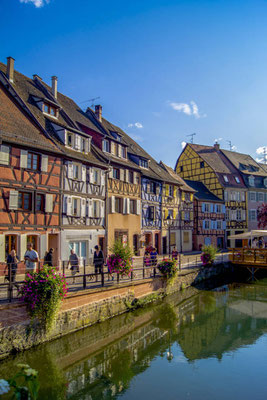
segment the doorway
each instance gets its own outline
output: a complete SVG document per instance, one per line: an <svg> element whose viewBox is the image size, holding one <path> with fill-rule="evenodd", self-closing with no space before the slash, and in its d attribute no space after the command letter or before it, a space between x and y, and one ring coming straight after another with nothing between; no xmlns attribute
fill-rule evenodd
<svg viewBox="0 0 267 400"><path fill-rule="evenodd" d="M54 249L53 258L53 266L58 266L59 256L58 239L58 234L48 234L48 250L47 248L48 252L50 248L52 248Z"/></svg>
<svg viewBox="0 0 267 400"><path fill-rule="evenodd" d="M160 254L159 238L159 233L155 233L155 247L157 251L158 254Z"/></svg>
<svg viewBox="0 0 267 400"><path fill-rule="evenodd" d="M99 238L98 236L98 245L99 245L101 250L102 250L105 257L106 257L106 253L105 242L105 238L104 236L100 236Z"/></svg>
<svg viewBox="0 0 267 400"><path fill-rule="evenodd" d="M163 239L163 253L164 255L167 254L167 237L165 236L161 239Z"/></svg>

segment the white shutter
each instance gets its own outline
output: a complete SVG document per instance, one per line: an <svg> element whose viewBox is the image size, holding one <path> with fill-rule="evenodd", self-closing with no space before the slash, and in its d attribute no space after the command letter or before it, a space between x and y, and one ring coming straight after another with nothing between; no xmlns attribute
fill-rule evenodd
<svg viewBox="0 0 267 400"><path fill-rule="evenodd" d="M139 215L141 214L141 200L137 200L136 203L136 214Z"/></svg>
<svg viewBox="0 0 267 400"><path fill-rule="evenodd" d="M128 198L126 198L126 214L130 214L130 199Z"/></svg>
<svg viewBox="0 0 267 400"><path fill-rule="evenodd" d="M125 171L125 181L128 182L129 182L129 171L127 168Z"/></svg>
<svg viewBox="0 0 267 400"><path fill-rule="evenodd" d="M46 251L48 251L47 236L46 234L41 234L39 238L40 238L39 255L40 259L43 259L45 255Z"/></svg>
<svg viewBox="0 0 267 400"><path fill-rule="evenodd" d="M27 249L27 234L21 234L20 237L20 260L23 260L24 259L24 255Z"/></svg>
<svg viewBox="0 0 267 400"><path fill-rule="evenodd" d="M68 215L72 215L72 196L67 196L67 203L66 214Z"/></svg>
<svg viewBox="0 0 267 400"><path fill-rule="evenodd" d="M0 164L5 165L9 165L9 158L10 148L7 146L1 145L0 148Z"/></svg>
<svg viewBox="0 0 267 400"><path fill-rule="evenodd" d="M86 166L82 165L82 169L81 178L83 182L86 182Z"/></svg>
<svg viewBox="0 0 267 400"><path fill-rule="evenodd" d="M94 172L92 167L90 167L89 172L90 183L95 183L93 182L94 180Z"/></svg>
<svg viewBox="0 0 267 400"><path fill-rule="evenodd" d="M9 209L13 210L17 210L18 208L18 204L19 192L18 192L15 190L11 190L9 193Z"/></svg>
<svg viewBox="0 0 267 400"><path fill-rule="evenodd" d="M2 234L0 236L0 262L5 262L5 236L6 235Z"/></svg>
<svg viewBox="0 0 267 400"><path fill-rule="evenodd" d="M115 196L111 196L110 199L110 213L115 213Z"/></svg>
<svg viewBox="0 0 267 400"><path fill-rule="evenodd" d="M104 201L100 201L100 216L101 218L105 217L105 203Z"/></svg>
<svg viewBox="0 0 267 400"><path fill-rule="evenodd" d="M101 186L105 186L105 171L101 171Z"/></svg>
<svg viewBox="0 0 267 400"><path fill-rule="evenodd" d="M110 167L109 174L109 178L113 178L113 169L114 168Z"/></svg>
<svg viewBox="0 0 267 400"><path fill-rule="evenodd" d="M87 199L83 198L81 200L81 217L85 217L86 215L86 200Z"/></svg>
<svg viewBox="0 0 267 400"><path fill-rule="evenodd" d="M138 173L136 172L134 172L134 184L138 184Z"/></svg>
<svg viewBox="0 0 267 400"><path fill-rule="evenodd" d="M42 155L41 160L41 171L43 172L47 172L48 170L48 156L46 155Z"/></svg>
<svg viewBox="0 0 267 400"><path fill-rule="evenodd" d="M122 167L120 170L120 180L123 181L124 181L124 170Z"/></svg>
<svg viewBox="0 0 267 400"><path fill-rule="evenodd" d="M53 211L53 194L46 194L45 197L45 212L50 213Z"/></svg>
<svg viewBox="0 0 267 400"><path fill-rule="evenodd" d="M122 149L120 143L118 146L118 157L121 157L122 155Z"/></svg>
<svg viewBox="0 0 267 400"><path fill-rule="evenodd" d="M88 217L92 217L93 215L93 202L90 198L88 201Z"/></svg>
<svg viewBox="0 0 267 400"><path fill-rule="evenodd" d="M70 162L68 164L68 178L74 179L73 178L73 164L74 163Z"/></svg>
<svg viewBox="0 0 267 400"><path fill-rule="evenodd" d="M80 139L79 135L76 134L75 137L75 141L74 146L77 151L79 148L79 143Z"/></svg>
<svg viewBox="0 0 267 400"><path fill-rule="evenodd" d="M101 170L99 169L97 169L97 184L100 185L101 185Z"/></svg>
<svg viewBox="0 0 267 400"><path fill-rule="evenodd" d="M127 198L123 198L122 201L123 199L123 214L127 214Z"/></svg>
<svg viewBox="0 0 267 400"><path fill-rule="evenodd" d="M25 150L21 150L20 153L20 168L27 168L27 166L28 152Z"/></svg>
<svg viewBox="0 0 267 400"><path fill-rule="evenodd" d="M100 201L97 201L96 204L96 214L98 218L101 217L101 210Z"/></svg>

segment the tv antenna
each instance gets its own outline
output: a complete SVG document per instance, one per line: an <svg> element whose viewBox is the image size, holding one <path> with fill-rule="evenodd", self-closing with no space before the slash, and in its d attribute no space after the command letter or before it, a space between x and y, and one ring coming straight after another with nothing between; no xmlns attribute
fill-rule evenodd
<svg viewBox="0 0 267 400"><path fill-rule="evenodd" d="M231 141L229 140L227 140L230 150L231 152L233 150L233 146Z"/></svg>
<svg viewBox="0 0 267 400"><path fill-rule="evenodd" d="M85 101L80 102L80 104L87 103L87 102L91 102L91 103L90 107L93 108L95 104L95 100L100 99L100 96L96 97L89 99Z"/></svg>
<svg viewBox="0 0 267 400"><path fill-rule="evenodd" d="M196 134L197 133L193 133L185 136L190 137L191 137L191 141L190 139L191 144L193 144L194 138L194 137Z"/></svg>
<svg viewBox="0 0 267 400"><path fill-rule="evenodd" d="M263 162L266 166L267 162L267 148L265 145L263 148Z"/></svg>

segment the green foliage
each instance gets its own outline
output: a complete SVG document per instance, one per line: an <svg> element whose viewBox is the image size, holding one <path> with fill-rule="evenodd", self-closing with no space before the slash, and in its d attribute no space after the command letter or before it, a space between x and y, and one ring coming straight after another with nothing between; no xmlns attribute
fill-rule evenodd
<svg viewBox="0 0 267 400"><path fill-rule="evenodd" d="M163 259L157 266L159 270L164 277L168 279L172 278L176 275L177 271L177 264L176 260L167 259Z"/></svg>
<svg viewBox="0 0 267 400"><path fill-rule="evenodd" d="M39 272L28 274L19 292L21 298L26 304L27 310L31 318L33 319L37 318L44 329L49 330L52 326L55 319L62 300L67 294L67 284L64 276L57 273L53 267L44 266L42 270Z"/></svg>
<svg viewBox="0 0 267 400"><path fill-rule="evenodd" d="M113 245L112 247L111 245L110 251L117 256L121 258L125 261L131 260L131 259L133 255L132 250L128 244L124 245L123 244L120 240L116 240Z"/></svg>
<svg viewBox="0 0 267 400"><path fill-rule="evenodd" d="M218 249L215 247L211 245L207 245L202 248L202 252L201 259L204 267L205 266L212 266L216 258L216 254L218 253Z"/></svg>
<svg viewBox="0 0 267 400"><path fill-rule="evenodd" d="M133 254L131 249L129 245L128 244L124 245L122 243L120 240L116 240L110 250L112 254L110 254L107 260L107 265L110 272L111 273L117 273L121 275L129 275L132 270L132 258Z"/></svg>
<svg viewBox="0 0 267 400"><path fill-rule="evenodd" d="M7 380L7 382L9 385L12 396L13 399L24 400L36 400L39 392L39 387L38 372L30 367L29 365L25 364L18 364L19 372L16 373L12 378Z"/></svg>

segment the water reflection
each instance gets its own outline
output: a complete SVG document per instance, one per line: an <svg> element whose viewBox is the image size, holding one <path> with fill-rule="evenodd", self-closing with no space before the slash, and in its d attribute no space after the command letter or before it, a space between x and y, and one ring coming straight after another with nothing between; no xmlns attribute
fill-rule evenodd
<svg viewBox="0 0 267 400"><path fill-rule="evenodd" d="M0 365L3 376L8 376L17 362L26 362L40 371L41 389L41 399L111 399L125 394L136 377L148 370L151 365L158 365L158 369L163 368L160 360L165 360L171 364L183 361L182 365L200 360L213 358L222 359L223 354L252 344L267 331L267 287L263 285L233 285L223 286L213 291L198 291L192 288L168 298L165 302L150 308L133 313L125 314L114 319L41 346L3 361ZM178 356L174 354L178 348L180 352Z"/></svg>

